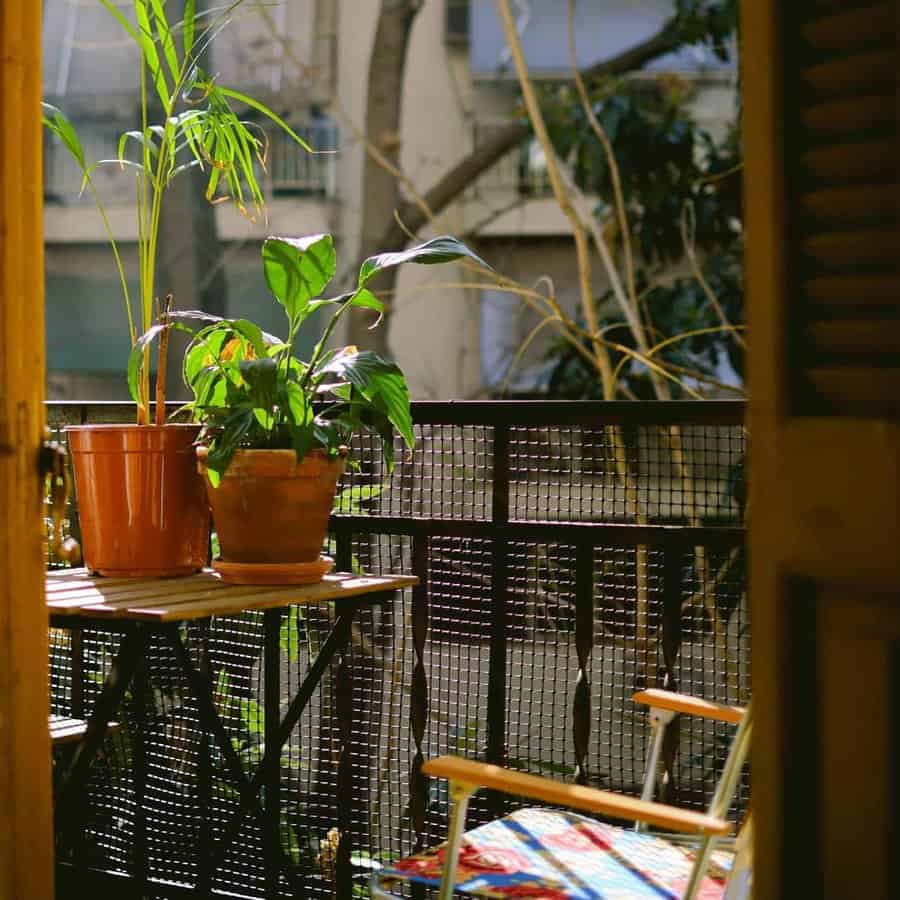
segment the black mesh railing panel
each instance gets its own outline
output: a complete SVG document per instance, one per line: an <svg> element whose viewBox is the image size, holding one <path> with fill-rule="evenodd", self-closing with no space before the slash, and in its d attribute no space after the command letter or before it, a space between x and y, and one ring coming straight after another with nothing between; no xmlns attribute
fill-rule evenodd
<svg viewBox="0 0 900 900"><path fill-rule="evenodd" d="M340 485L327 551L343 567L362 573L413 572L424 583L360 614L348 649L352 686L349 810L341 810L338 660L333 662L280 752L279 830L283 867L275 883L267 882L264 824L257 812L246 812L232 841L210 872L210 846L222 840L241 801L222 754L212 743L207 759L198 707L165 643L152 644L148 657L149 689L141 710L130 692L117 715L121 728L107 740L91 771L85 859L94 868L137 876L142 868L150 883L193 890L204 878L223 895L255 897L272 896L334 897L339 889L338 854L341 821L349 821L351 883L362 897L367 876L379 865L444 838L448 808L447 785L416 779L417 761L449 752L506 764L520 770L632 793L640 792L650 733L646 713L630 701L635 689L661 685L731 704L746 702L751 688L743 532L745 437L740 404L426 404L414 406L417 447L411 455L397 442L395 471L389 476L377 440L355 438L352 449L359 468L349 468ZM215 688L214 704L246 773L253 774L265 749L264 615L252 613L193 624L183 632L195 666L205 660ZM120 641L117 633L53 629L49 674L54 712L84 715L95 703ZM665 755L667 797L694 807L707 803L728 747L731 729L683 721ZM333 609L296 606L282 615L279 636L282 714L334 622ZM146 861L136 860L132 842L140 817L135 794L133 737L143 735L148 773L142 807L147 836ZM125 406L50 406L50 424L132 419ZM479 793L471 803L472 825L527 801ZM746 809L749 785L745 779L735 812ZM208 805L203 797L204 765L210 768ZM575 732L587 734L587 745L579 752ZM587 695L575 690L580 676L590 686ZM77 534L77 509L68 516Z"/></svg>

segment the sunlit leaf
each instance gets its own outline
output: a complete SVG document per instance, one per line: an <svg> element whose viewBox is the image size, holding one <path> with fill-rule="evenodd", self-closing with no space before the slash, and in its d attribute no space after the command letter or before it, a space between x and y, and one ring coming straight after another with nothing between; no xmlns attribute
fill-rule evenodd
<svg viewBox="0 0 900 900"><path fill-rule="evenodd" d="M275 297L285 308L292 322L303 318L312 299L322 291L334 275L336 267L336 260L332 235L320 234L301 238L289 238L271 237L264 242L262 253L265 276L269 288Z"/></svg>
<svg viewBox="0 0 900 900"><path fill-rule="evenodd" d="M164 0L151 0L157 35L169 68L173 82L177 84L180 78L180 69L172 33L164 10Z"/></svg>
<svg viewBox="0 0 900 900"><path fill-rule="evenodd" d="M439 264L467 257L487 269L492 268L464 244L452 236L441 236L403 251L378 254L365 260L360 270L358 284L363 288L377 272L409 262L424 265Z"/></svg>
<svg viewBox="0 0 900 900"><path fill-rule="evenodd" d="M86 161L83 148L76 130L71 122L60 109L50 104L42 102L43 122L60 140L77 162L82 170L86 169Z"/></svg>
<svg viewBox="0 0 900 900"><path fill-rule="evenodd" d="M379 313L374 323L370 326L370 330L378 326L383 318L384 310L384 305L382 301L366 288L362 288L355 293L350 301L350 305L354 307L371 309Z"/></svg>
<svg viewBox="0 0 900 900"><path fill-rule="evenodd" d="M317 374L333 374L341 380L349 381L374 407L382 412L396 428L409 447L413 447L415 441L411 417L409 391L401 370L393 363L386 361L370 350L352 354L342 354L337 356Z"/></svg>
<svg viewBox="0 0 900 900"><path fill-rule="evenodd" d="M195 26L196 22L195 11L196 0L185 0L184 15L182 21L182 33L183 47L185 59L189 57L194 42Z"/></svg>
<svg viewBox="0 0 900 900"><path fill-rule="evenodd" d="M313 152L311 146L292 130L285 121L265 105L254 99L242 93L232 89L220 88L220 92L226 96L236 100L256 110L277 124L284 131L297 143L309 152Z"/></svg>
<svg viewBox="0 0 900 900"><path fill-rule="evenodd" d="M159 56L157 52L149 19L147 4L148 0L135 0L134 5L138 26L138 39L143 58L145 62L164 109L168 110L170 103L170 94ZM111 4L104 0L104 4L109 8Z"/></svg>

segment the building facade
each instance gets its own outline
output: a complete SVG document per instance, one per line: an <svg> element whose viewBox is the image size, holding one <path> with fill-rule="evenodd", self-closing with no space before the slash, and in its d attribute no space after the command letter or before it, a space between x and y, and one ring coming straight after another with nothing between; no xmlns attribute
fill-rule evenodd
<svg viewBox="0 0 900 900"><path fill-rule="evenodd" d="M187 178L169 190L158 266L161 291L173 290L179 308L205 307L219 314L249 316L277 334L280 312L267 296L258 254L264 235L333 232L345 267L358 256L365 147L357 137L364 129L370 56L380 5L376 0L288 0L266 4L262 13L250 1L214 44L207 67L222 80L265 101L324 153L309 156L288 140L272 135L264 181L269 219L250 222L225 204L207 210L200 190ZM518 92L492 2L485 0L427 0L413 23L402 102L401 165L422 194L496 127L516 114ZM88 197L79 196L80 174L61 147L48 137L45 147L45 219L47 274L48 387L51 398L123 398L127 329L118 281L100 219ZM506 382L511 358L536 321L513 296L466 286L473 277L460 267L401 270L390 323L390 350L407 373L415 398L485 397ZM551 196L539 148L530 142L504 157L422 233L448 232L466 237L500 271L529 286L548 276L562 305L575 310L577 291L570 227ZM77 125L89 159L115 158L119 134L137 124L137 52L104 8L79 0L44 0L44 90L46 99L64 109ZM611 56L654 33L672 10L672 0L592 1L578 3L577 52L581 66ZM566 4L544 0L517 3L524 48L536 80L569 78ZM735 71L693 51L660 60L650 70L685 73L695 84L694 113L701 125L720 134L735 115ZM129 271L135 271L136 212L129 174L112 165L96 170L97 185ZM526 390L533 386L546 345L536 344L510 383Z"/></svg>

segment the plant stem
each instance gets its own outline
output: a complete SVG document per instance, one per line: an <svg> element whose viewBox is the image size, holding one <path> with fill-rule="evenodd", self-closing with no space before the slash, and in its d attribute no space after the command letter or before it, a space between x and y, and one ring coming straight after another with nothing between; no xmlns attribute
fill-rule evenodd
<svg viewBox="0 0 900 900"><path fill-rule="evenodd" d="M141 295L141 328L142 334L149 329L152 316L152 282L150 286L150 298L148 302L147 278L146 211L148 203L148 174L150 170L150 152L145 138L143 145L142 158L143 166L139 179L140 212L141 224L139 230L139 260ZM138 392L139 398L137 416L139 425L149 424L149 374L150 364L149 349L145 349L144 353ZM146 137L148 118L146 62L142 52L140 66L141 124L142 134Z"/></svg>
<svg viewBox="0 0 900 900"><path fill-rule="evenodd" d="M346 310L351 307L351 302L356 292L344 295L338 299L346 297L346 301L334 314L326 327L320 340L315 347L306 371L301 382L301 387L306 387L326 345L338 322Z"/></svg>
<svg viewBox="0 0 900 900"><path fill-rule="evenodd" d="M167 366L167 357L169 337L169 328L167 327L161 332L158 355L158 363L156 385L155 424L160 427L165 424L166 382ZM160 317L161 324L168 326L170 318L173 297L171 293L166 296L165 305Z"/></svg>

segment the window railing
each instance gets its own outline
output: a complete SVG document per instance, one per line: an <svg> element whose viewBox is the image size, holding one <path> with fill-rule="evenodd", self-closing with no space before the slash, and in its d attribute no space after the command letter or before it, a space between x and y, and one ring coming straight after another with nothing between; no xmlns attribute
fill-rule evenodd
<svg viewBox="0 0 900 900"><path fill-rule="evenodd" d="M269 143L265 171L259 165L257 174L267 200L286 195L329 198L334 196L336 185L336 155L330 152L310 154L284 133L268 131ZM49 206L64 206L94 204L89 191L82 192L82 174L64 146L49 134L44 137L44 203ZM132 174L115 166L103 166L94 170L92 176L102 201L109 206L129 206L135 204ZM107 128L83 128L82 138L87 159L117 159L120 131ZM333 151L339 148L339 132L333 124L324 121L295 126L296 132L316 150Z"/></svg>

